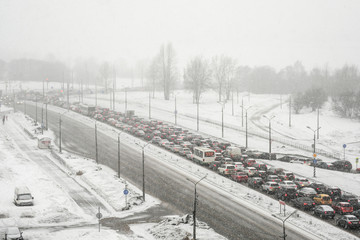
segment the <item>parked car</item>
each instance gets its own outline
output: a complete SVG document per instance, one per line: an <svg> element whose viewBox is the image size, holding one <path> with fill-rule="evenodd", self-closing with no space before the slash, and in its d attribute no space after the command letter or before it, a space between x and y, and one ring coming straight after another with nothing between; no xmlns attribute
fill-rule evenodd
<svg viewBox="0 0 360 240"><path fill-rule="evenodd" d="M280 187L279 191L276 192L276 195L277 199L280 199L284 201L287 201L298 197L298 194L296 190L294 189L281 189Z"/></svg>
<svg viewBox="0 0 360 240"><path fill-rule="evenodd" d="M330 205L332 204L332 200L329 195L325 194L319 194L317 195L313 198L316 204L326 205Z"/></svg>
<svg viewBox="0 0 360 240"><path fill-rule="evenodd" d="M334 170L335 168L333 164L329 162L323 162L325 161L321 162L318 164L317 163L317 167L325 169Z"/></svg>
<svg viewBox="0 0 360 240"><path fill-rule="evenodd" d="M336 161L332 163L335 169L341 171L345 171L350 172L350 171L352 168L352 164L348 161L343 160L340 160Z"/></svg>
<svg viewBox="0 0 360 240"><path fill-rule="evenodd" d="M333 209L337 212L335 213L343 214L352 213L353 211L353 207L347 202L338 202L332 205Z"/></svg>
<svg viewBox="0 0 360 240"><path fill-rule="evenodd" d="M302 197L310 197L311 199L317 195L317 193L313 188L307 187L305 187L298 190L298 192L299 196Z"/></svg>
<svg viewBox="0 0 360 240"><path fill-rule="evenodd" d="M282 172L281 172L278 174L277 174L281 180L292 180L290 181L294 180L294 174L292 172L284 171Z"/></svg>
<svg viewBox="0 0 360 240"><path fill-rule="evenodd" d="M315 202L311 199L313 198L305 197L299 197L297 198L291 200L291 201L295 207L299 208L303 210L310 210L314 208L315 206Z"/></svg>
<svg viewBox="0 0 360 240"><path fill-rule="evenodd" d="M279 184L280 188L285 189L283 188L288 189L295 189L296 191L297 187L297 186L294 182L290 181L281 181Z"/></svg>
<svg viewBox="0 0 360 240"><path fill-rule="evenodd" d="M326 186L324 184L320 183L319 183L314 182L312 183L307 187L313 188L318 194L322 193L325 193L326 189Z"/></svg>
<svg viewBox="0 0 360 240"><path fill-rule="evenodd" d="M315 207L314 210L313 214L322 218L332 218L332 220L335 216L335 211L331 206L327 205L319 205Z"/></svg>
<svg viewBox="0 0 360 240"><path fill-rule="evenodd" d="M264 183L263 179L259 177L252 177L248 179L248 186L252 188L260 188Z"/></svg>
<svg viewBox="0 0 360 240"><path fill-rule="evenodd" d="M353 228L357 229L360 226L359 219L353 215L345 215L340 217L335 220L336 224L337 225L342 227L346 229Z"/></svg>
<svg viewBox="0 0 360 240"><path fill-rule="evenodd" d="M273 193L274 193L280 189L280 187L278 183L276 182L268 182L264 183L261 187L262 191L264 191L268 193L268 194Z"/></svg>
<svg viewBox="0 0 360 240"><path fill-rule="evenodd" d="M298 187L298 188L307 187L310 185L310 181L306 178L300 177L295 177L294 182Z"/></svg>
<svg viewBox="0 0 360 240"><path fill-rule="evenodd" d="M23 240L22 233L24 233L20 231L18 227L7 227L5 231L4 239L7 240Z"/></svg>
<svg viewBox="0 0 360 240"><path fill-rule="evenodd" d="M281 182L281 181L277 175L268 175L266 179L266 181L279 182L277 183Z"/></svg>
<svg viewBox="0 0 360 240"><path fill-rule="evenodd" d="M235 173L235 166L231 164L223 164L218 168L218 172L223 175L230 176L230 175Z"/></svg>
<svg viewBox="0 0 360 240"><path fill-rule="evenodd" d="M231 177L234 181L239 182L247 182L248 180L248 175L244 172L239 171L237 172L236 173L231 175Z"/></svg>

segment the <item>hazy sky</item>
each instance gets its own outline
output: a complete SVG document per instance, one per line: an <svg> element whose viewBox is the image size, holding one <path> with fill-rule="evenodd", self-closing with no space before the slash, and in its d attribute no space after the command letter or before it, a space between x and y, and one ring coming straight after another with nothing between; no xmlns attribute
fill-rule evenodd
<svg viewBox="0 0 360 240"><path fill-rule="evenodd" d="M226 54L238 59L238 63L251 66L258 65L270 65L278 69L299 60L308 68L315 66L322 66L327 63L334 68L346 63L360 65L360 1L335 0L251 0L247 1L184 0L52 0L0 0L0 58L7 60L19 57L31 57L44 59L49 53L65 61L79 57L86 58L91 56L101 60L113 61L120 58L134 62L139 59L150 58L157 53L162 43L171 42L176 50L179 64L185 64L192 56L201 55L207 57L219 54Z"/></svg>

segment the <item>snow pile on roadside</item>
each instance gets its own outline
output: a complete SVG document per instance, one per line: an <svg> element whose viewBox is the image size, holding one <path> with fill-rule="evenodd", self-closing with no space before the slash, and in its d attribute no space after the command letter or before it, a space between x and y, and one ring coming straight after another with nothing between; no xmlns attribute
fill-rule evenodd
<svg viewBox="0 0 360 240"><path fill-rule="evenodd" d="M160 222L147 230L149 233L153 235L155 239L159 240L163 239L170 240L188 240L192 239L193 233L193 219L191 215L186 215L184 216L167 216ZM227 239L217 234L204 222L197 221L196 228L196 233L197 239L216 240L223 240Z"/></svg>

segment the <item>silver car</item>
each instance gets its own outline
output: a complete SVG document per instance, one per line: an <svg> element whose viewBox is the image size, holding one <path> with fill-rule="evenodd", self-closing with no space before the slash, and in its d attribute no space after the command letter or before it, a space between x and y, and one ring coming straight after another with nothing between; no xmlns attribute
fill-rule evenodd
<svg viewBox="0 0 360 240"><path fill-rule="evenodd" d="M262 190L268 193L268 194L270 193L274 193L279 190L280 187L278 183L276 182L266 182L266 183L262 185Z"/></svg>

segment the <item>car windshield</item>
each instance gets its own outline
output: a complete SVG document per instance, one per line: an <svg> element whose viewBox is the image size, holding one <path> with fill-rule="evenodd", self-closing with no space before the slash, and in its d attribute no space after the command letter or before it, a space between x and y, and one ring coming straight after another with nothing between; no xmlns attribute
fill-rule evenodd
<svg viewBox="0 0 360 240"><path fill-rule="evenodd" d="M11 227L10 229L9 227L7 231L8 235L15 235L19 234L19 229L16 227Z"/></svg>
<svg viewBox="0 0 360 240"><path fill-rule="evenodd" d="M235 169L235 166L227 166L227 169Z"/></svg>
<svg viewBox="0 0 360 240"><path fill-rule="evenodd" d="M322 198L324 199L322 200L329 201L330 199L330 197L326 196Z"/></svg>
<svg viewBox="0 0 360 240"><path fill-rule="evenodd" d="M19 195L18 198L20 200L28 200L32 199L30 194L22 194L24 195Z"/></svg>
<svg viewBox="0 0 360 240"><path fill-rule="evenodd" d="M348 220L356 221L359 220L355 217L348 217Z"/></svg>

